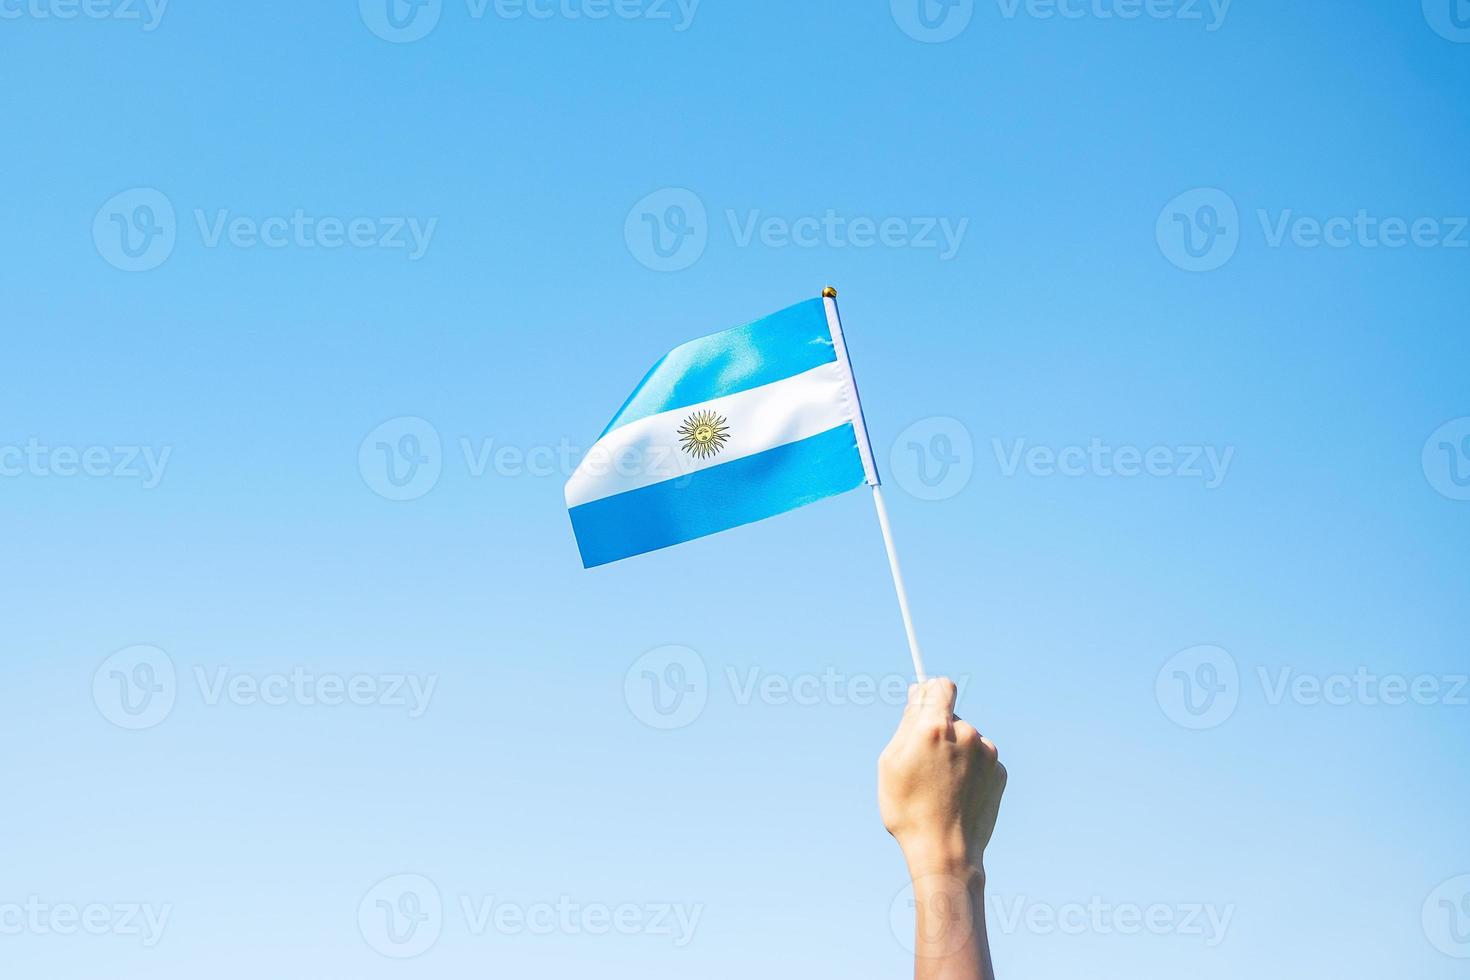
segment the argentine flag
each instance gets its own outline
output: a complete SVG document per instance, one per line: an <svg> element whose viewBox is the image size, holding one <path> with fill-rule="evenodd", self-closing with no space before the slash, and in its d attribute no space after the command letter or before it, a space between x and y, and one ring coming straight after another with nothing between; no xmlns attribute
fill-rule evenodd
<svg viewBox="0 0 1470 980"><path fill-rule="evenodd" d="M826 289L823 295L751 323L683 344L662 358L635 389L574 472L564 491L584 567L590 568L757 521L878 480L840 324L834 290Z"/></svg>

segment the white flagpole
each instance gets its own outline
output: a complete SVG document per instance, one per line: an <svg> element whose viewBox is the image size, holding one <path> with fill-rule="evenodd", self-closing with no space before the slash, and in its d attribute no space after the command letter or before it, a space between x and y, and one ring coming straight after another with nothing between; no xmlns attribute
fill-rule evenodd
<svg viewBox="0 0 1470 980"><path fill-rule="evenodd" d="M845 342L836 303L837 292L834 287L826 286L822 293L836 354L846 371L852 397L857 410L854 425L857 432L859 448L868 483L872 486L873 497L917 680L922 683L927 679L921 651L913 624L906 591L877 471Z"/></svg>
<svg viewBox="0 0 1470 980"><path fill-rule="evenodd" d="M899 561L884 500L880 486L875 484L872 488L874 501L883 538L917 680L922 684L927 678L921 651L913 623Z"/></svg>

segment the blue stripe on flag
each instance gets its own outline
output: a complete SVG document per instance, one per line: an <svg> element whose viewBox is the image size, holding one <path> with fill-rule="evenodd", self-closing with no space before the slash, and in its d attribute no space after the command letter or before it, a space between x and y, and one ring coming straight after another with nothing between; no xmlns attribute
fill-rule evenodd
<svg viewBox="0 0 1470 980"><path fill-rule="evenodd" d="M814 298L751 323L683 344L664 356L643 379L601 435L637 419L688 406L790 377L836 359L823 300Z"/></svg>
<svg viewBox="0 0 1470 980"><path fill-rule="evenodd" d="M671 480L586 503L569 511L585 568L597 566L757 521L864 485L865 474L851 422L817 435Z"/></svg>

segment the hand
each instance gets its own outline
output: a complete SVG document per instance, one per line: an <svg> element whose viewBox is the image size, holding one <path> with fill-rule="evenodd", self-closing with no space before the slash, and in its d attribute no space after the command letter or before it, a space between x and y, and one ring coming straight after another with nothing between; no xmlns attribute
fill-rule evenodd
<svg viewBox="0 0 1470 980"><path fill-rule="evenodd" d="M983 852L991 839L1008 773L998 760L997 747L971 725L953 716L957 688L950 679L938 678L910 687L908 704L895 734L879 758L879 808L885 826L899 843L914 878L935 874L976 876L983 882Z"/></svg>
<svg viewBox="0 0 1470 980"><path fill-rule="evenodd" d="M897 731L879 758L879 807L885 826L900 844L910 869L915 913L915 980L994 980L985 920L983 853L991 838L1008 774L998 761L996 746L953 714L957 687L949 679L936 679L910 687L908 703Z"/></svg>

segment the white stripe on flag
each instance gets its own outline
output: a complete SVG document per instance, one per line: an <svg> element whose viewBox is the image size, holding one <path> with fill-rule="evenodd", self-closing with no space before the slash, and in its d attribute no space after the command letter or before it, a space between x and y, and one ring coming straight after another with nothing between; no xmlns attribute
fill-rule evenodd
<svg viewBox="0 0 1470 980"><path fill-rule="evenodd" d="M834 361L785 379L693 405L636 420L610 432L591 448L566 485L566 504L571 507L659 483L817 435L855 419L856 408L851 399L844 365ZM725 418L729 438L720 452L700 460L682 448L678 429L692 414L710 410Z"/></svg>

